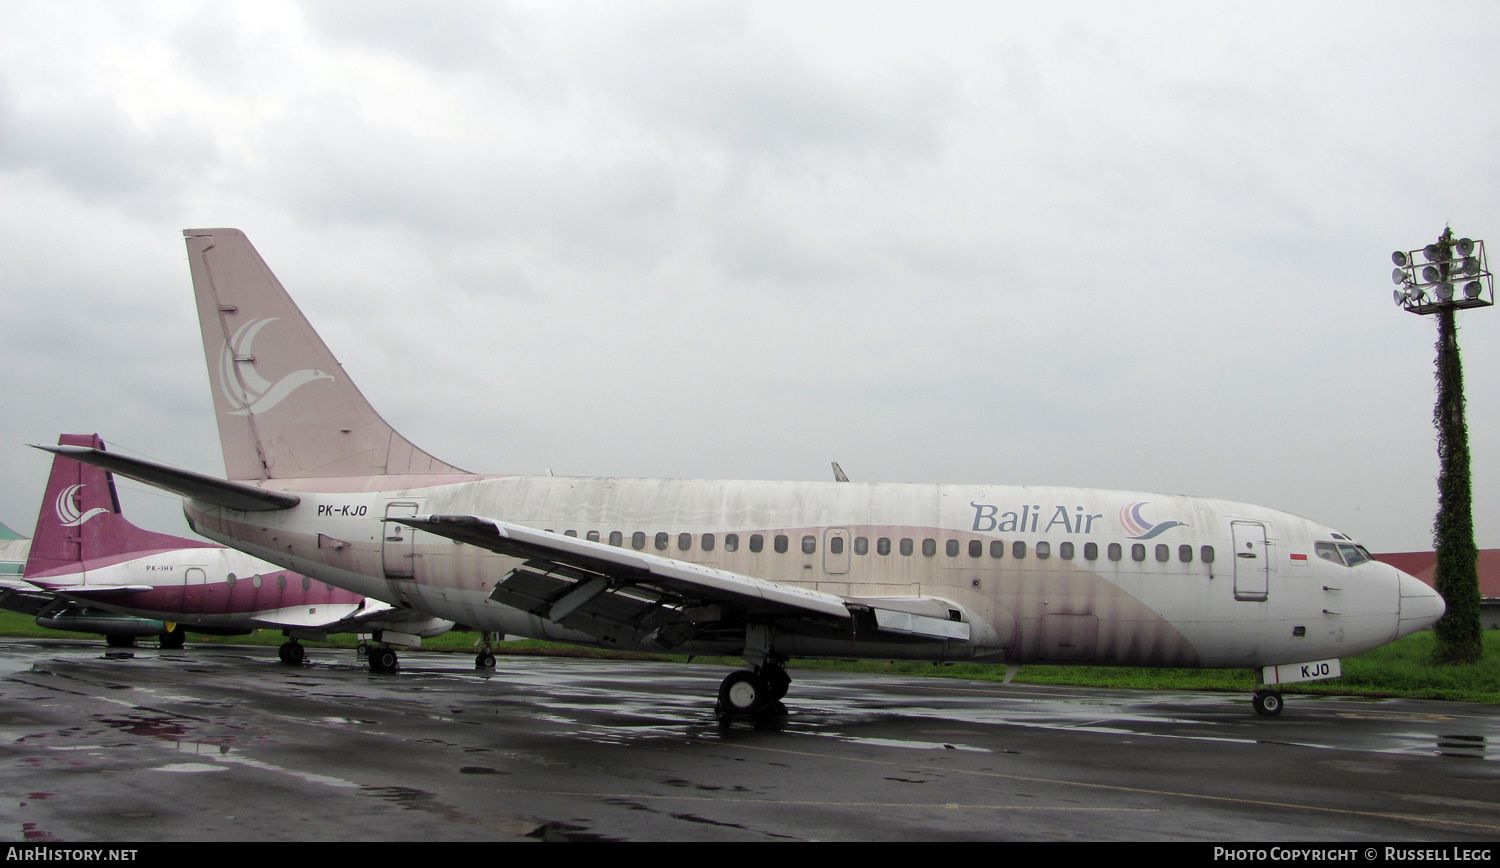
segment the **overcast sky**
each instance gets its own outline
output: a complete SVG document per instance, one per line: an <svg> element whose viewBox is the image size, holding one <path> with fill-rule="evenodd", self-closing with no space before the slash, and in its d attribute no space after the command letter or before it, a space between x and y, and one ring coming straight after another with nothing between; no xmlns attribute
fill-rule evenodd
<svg viewBox="0 0 1500 868"><path fill-rule="evenodd" d="M216 475L223 474L181 229L232 225L245 231L378 410L411 440L441 458L478 472L826 480L836 459L854 480L1078 485L1208 495L1291 510L1341 527L1378 551L1429 549L1436 496L1432 322L1393 305L1390 251L1424 246L1445 228L1500 244L1500 6L1493 3L963 3L29 2L0 4L0 521L30 535L51 458L24 445L97 431L115 448ZM1480 547L1500 546L1500 310L1460 313ZM150 529L186 533L177 500L126 481L126 510Z"/></svg>

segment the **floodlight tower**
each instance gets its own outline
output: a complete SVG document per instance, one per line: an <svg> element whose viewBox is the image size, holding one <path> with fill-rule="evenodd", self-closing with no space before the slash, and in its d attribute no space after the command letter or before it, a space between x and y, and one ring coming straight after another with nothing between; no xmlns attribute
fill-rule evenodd
<svg viewBox="0 0 1500 868"><path fill-rule="evenodd" d="M1450 227L1433 243L1419 250L1393 253L1396 304L1411 313L1437 316L1438 328L1436 375L1438 395L1434 415L1440 463L1438 512L1433 526L1436 557L1434 585L1446 602L1447 613L1434 627L1438 642L1436 657L1442 663L1476 663L1482 654L1477 565L1478 550L1474 541L1470 465L1460 353L1457 341L1455 312L1459 309L1494 305L1493 277L1487 265L1483 240L1455 239ZM1419 253L1427 264L1419 265L1416 258Z"/></svg>

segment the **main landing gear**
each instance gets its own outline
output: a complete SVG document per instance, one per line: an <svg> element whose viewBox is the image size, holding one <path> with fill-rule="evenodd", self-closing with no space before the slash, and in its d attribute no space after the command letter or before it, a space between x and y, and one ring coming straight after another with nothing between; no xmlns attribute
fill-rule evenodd
<svg viewBox="0 0 1500 868"><path fill-rule="evenodd" d="M290 666L302 666L305 659L305 649L296 638L290 638L280 646L278 654L281 661Z"/></svg>
<svg viewBox="0 0 1500 868"><path fill-rule="evenodd" d="M1277 715L1281 712L1283 705L1282 695L1279 691L1266 687L1260 687L1255 690L1252 696L1252 704L1256 712L1263 715L1272 716Z"/></svg>
<svg viewBox="0 0 1500 868"><path fill-rule="evenodd" d="M779 662L769 660L752 670L738 670L729 674L720 685L718 696L718 710L724 714L759 715L776 710L789 688L791 681L783 665Z"/></svg>
<svg viewBox="0 0 1500 868"><path fill-rule="evenodd" d="M371 672L392 672L399 666L399 660L395 649L387 645L377 645L369 648L367 652L368 664Z"/></svg>
<svg viewBox="0 0 1500 868"><path fill-rule="evenodd" d="M482 647L475 659L475 669L494 669L496 665L496 659L492 649L492 634L488 631L482 631L481 636Z"/></svg>
<svg viewBox="0 0 1500 868"><path fill-rule="evenodd" d="M176 624L170 631L162 633L159 640L161 649L166 649L170 650L181 649L185 646L185 630L180 624Z"/></svg>

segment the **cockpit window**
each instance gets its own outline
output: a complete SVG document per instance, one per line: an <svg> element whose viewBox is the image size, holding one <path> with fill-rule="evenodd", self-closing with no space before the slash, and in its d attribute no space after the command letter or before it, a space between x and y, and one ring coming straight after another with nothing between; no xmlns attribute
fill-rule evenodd
<svg viewBox="0 0 1500 868"><path fill-rule="evenodd" d="M1361 546L1350 543L1339 543L1340 552L1343 556L1346 564L1352 567L1373 559L1367 551Z"/></svg>
<svg viewBox="0 0 1500 868"><path fill-rule="evenodd" d="M1335 542L1317 541L1315 545L1315 552L1319 557L1334 563L1353 567L1375 559L1363 546L1349 542L1333 543Z"/></svg>

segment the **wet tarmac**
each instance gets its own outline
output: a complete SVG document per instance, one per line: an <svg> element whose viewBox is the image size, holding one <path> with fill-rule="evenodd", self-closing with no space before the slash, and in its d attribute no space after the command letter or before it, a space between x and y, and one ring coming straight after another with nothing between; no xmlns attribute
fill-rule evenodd
<svg viewBox="0 0 1500 868"><path fill-rule="evenodd" d="M796 671L785 714L760 724L716 718L712 701L725 669L707 666L502 656L492 675L473 669L469 655L406 653L397 674L372 674L348 652L314 651L309 665L294 670L278 662L274 648L213 646L107 653L101 644L55 640L0 640L0 836L9 841L132 842L191 840L1175 840L1216 842L1367 841L1494 841L1500 834L1500 718L1495 707L1457 703L1292 696L1277 719L1255 715L1246 695L1093 690Z"/></svg>

